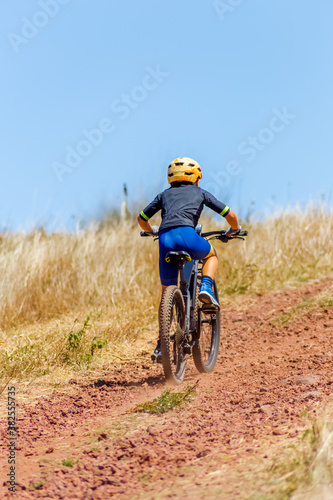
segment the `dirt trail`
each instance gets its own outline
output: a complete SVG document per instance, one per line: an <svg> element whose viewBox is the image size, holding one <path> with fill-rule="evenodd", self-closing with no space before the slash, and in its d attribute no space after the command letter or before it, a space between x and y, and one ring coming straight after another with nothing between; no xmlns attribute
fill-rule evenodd
<svg viewBox="0 0 333 500"><path fill-rule="evenodd" d="M301 410L314 415L333 398L333 309L319 309L281 326L273 320L306 297L313 297L333 284L328 279L295 289L290 289L250 299L237 308L228 307L223 310L222 343L218 363L213 375L200 376L191 363L188 369L185 385L199 380L196 398L182 407L160 416L128 413L137 403L155 398L165 387L160 368L151 366L147 352L146 357L118 370L110 370L106 376L87 385L82 377L72 382L73 394L54 393L50 396L40 398L34 406L19 406L18 411L17 483L16 498L39 498L60 499L75 498L94 499L119 498L248 498L255 493L267 493L264 478L260 484L260 475L276 449L286 439L296 437L303 425ZM1 474L0 492L3 499L11 496L4 483L8 471L5 420L1 418L0 470ZM73 467L62 466L63 459L74 459ZM28 489L33 484L43 482L41 489Z"/></svg>

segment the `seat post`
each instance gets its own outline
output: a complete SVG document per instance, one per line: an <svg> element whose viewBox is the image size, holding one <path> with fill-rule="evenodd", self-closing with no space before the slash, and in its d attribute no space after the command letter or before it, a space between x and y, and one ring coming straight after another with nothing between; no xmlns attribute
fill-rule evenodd
<svg viewBox="0 0 333 500"><path fill-rule="evenodd" d="M180 288L183 294L183 295L187 295L188 289L188 284L184 276L184 263L182 263L179 265L180 277Z"/></svg>

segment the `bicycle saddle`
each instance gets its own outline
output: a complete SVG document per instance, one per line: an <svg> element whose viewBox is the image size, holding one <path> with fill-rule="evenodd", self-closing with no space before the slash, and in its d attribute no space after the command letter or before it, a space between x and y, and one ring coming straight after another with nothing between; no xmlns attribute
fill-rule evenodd
<svg viewBox="0 0 333 500"><path fill-rule="evenodd" d="M191 257L187 252L183 251L171 251L166 254L165 261L168 263L172 263L178 265L183 264L187 261L192 261Z"/></svg>

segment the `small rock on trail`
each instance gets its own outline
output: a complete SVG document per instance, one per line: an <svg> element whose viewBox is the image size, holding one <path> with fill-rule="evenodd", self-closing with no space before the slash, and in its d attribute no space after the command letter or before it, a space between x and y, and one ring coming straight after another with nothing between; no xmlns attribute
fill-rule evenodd
<svg viewBox="0 0 333 500"><path fill-rule="evenodd" d="M317 376L313 376L310 375L306 376L296 376L294 380L296 384L312 385L316 384L319 380L319 377Z"/></svg>

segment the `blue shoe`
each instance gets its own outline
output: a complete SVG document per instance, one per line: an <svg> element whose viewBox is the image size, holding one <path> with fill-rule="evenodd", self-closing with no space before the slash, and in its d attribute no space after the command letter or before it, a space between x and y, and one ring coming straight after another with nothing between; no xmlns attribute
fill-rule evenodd
<svg viewBox="0 0 333 500"><path fill-rule="evenodd" d="M219 304L214 295L212 288L213 281L208 277L203 277L203 278L200 289L199 296L199 300L205 304L209 304L213 305L218 308L219 308Z"/></svg>

